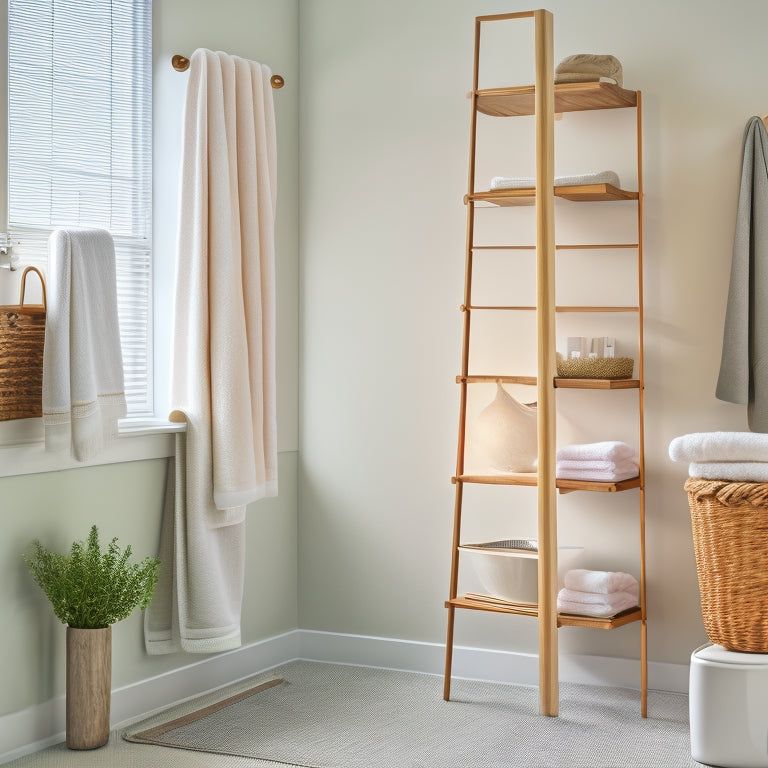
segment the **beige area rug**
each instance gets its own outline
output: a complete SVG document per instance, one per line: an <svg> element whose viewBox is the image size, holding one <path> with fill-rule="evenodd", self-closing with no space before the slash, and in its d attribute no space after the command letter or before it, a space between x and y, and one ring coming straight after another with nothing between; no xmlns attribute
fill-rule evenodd
<svg viewBox="0 0 768 768"><path fill-rule="evenodd" d="M372 668L297 661L243 683L212 700L210 695L197 706L192 702L133 726L122 735L130 741L321 768L536 768L686 767L699 765L690 758L686 695L650 692L648 719L639 717L639 692L627 689L561 684L560 717L550 718L538 715L538 688L462 680L453 680L451 702L442 700L442 677Z"/></svg>

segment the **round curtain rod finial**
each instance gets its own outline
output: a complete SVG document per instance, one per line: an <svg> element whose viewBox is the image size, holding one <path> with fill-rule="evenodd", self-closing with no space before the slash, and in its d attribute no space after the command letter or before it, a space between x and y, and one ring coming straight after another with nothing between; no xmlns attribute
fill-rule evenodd
<svg viewBox="0 0 768 768"><path fill-rule="evenodd" d="M190 65L190 61L187 57L177 54L172 56L171 62L174 69L178 71L184 71L188 69Z"/></svg>

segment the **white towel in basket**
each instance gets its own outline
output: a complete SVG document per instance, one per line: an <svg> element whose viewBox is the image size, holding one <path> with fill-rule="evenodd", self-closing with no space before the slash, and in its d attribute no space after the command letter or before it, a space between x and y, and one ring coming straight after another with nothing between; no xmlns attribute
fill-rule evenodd
<svg viewBox="0 0 768 768"><path fill-rule="evenodd" d="M726 480L748 482L768 482L768 462L732 461L734 462L690 462L689 467L689 477L716 480Z"/></svg>
<svg viewBox="0 0 768 768"><path fill-rule="evenodd" d="M673 439L669 446L669 456L673 461L692 462L768 462L768 433L715 431L709 432L690 433Z"/></svg>

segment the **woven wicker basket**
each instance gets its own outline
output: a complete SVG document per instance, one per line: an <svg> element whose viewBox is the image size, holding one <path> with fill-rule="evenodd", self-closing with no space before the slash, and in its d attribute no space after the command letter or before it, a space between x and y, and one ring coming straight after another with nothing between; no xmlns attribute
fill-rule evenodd
<svg viewBox="0 0 768 768"><path fill-rule="evenodd" d="M590 358L558 359L557 364L557 376L564 378L631 379L634 367L634 358L619 357L617 358Z"/></svg>
<svg viewBox="0 0 768 768"><path fill-rule="evenodd" d="M19 305L0 306L0 420L42 417L42 378L46 315L45 298L45 286L42 274L35 267L27 267L22 275ZM37 273L43 285L43 305L24 305L26 277L29 270Z"/></svg>
<svg viewBox="0 0 768 768"><path fill-rule="evenodd" d="M685 484L689 500L694 545L704 624L709 640L732 651L768 653L768 483L755 483L689 478Z"/></svg>

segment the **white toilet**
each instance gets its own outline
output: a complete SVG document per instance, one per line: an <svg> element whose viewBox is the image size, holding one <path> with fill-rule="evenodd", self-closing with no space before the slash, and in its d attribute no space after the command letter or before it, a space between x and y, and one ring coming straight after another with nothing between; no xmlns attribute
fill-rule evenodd
<svg viewBox="0 0 768 768"><path fill-rule="evenodd" d="M693 759L705 764L725 768L768 768L768 654L742 653L727 650L719 645L707 644L695 650L691 656L689 698L691 752Z"/></svg>

